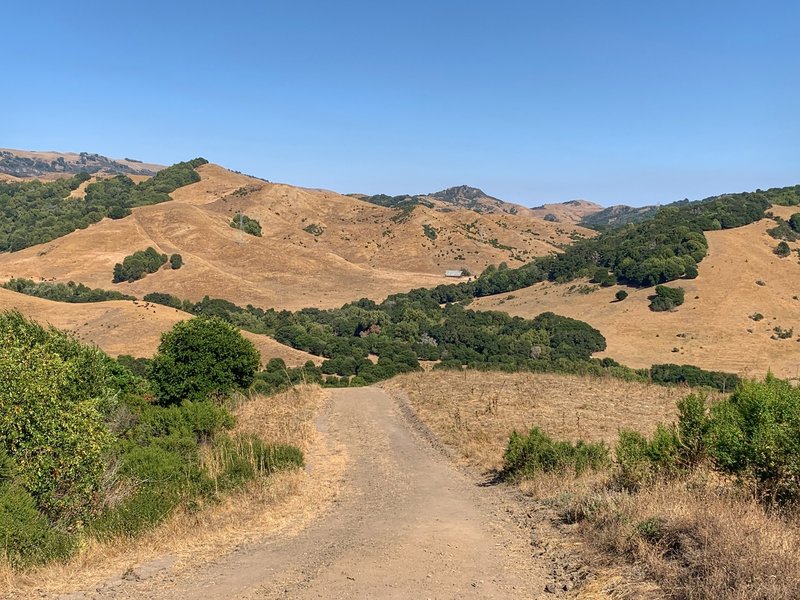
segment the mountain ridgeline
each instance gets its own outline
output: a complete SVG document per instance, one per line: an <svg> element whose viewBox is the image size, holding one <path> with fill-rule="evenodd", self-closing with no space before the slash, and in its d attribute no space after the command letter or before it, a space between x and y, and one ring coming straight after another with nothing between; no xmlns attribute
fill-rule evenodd
<svg viewBox="0 0 800 600"><path fill-rule="evenodd" d="M604 208L585 216L580 220L580 224L586 227L600 231L619 227L629 224L644 222L654 217L663 208L677 208L701 204L730 197L739 197L743 194L721 194L697 201L691 201L687 199L671 203L664 206L656 205L649 205L641 207L635 207L623 205L617 205ZM798 194L797 185L783 188L773 188L766 191L756 190L755 194L762 194L769 198L771 204L794 205Z"/></svg>
<svg viewBox="0 0 800 600"><path fill-rule="evenodd" d="M70 154L47 152L29 152L6 149L0 149L0 172L17 178L38 178L56 175L75 175L81 173L95 174L99 173L133 175L150 177L160 170L160 166L147 164L129 158L118 160L113 159L94 153L83 152L75 154Z"/></svg>
<svg viewBox="0 0 800 600"><path fill-rule="evenodd" d="M446 211L458 209L465 209L484 214L500 213L517 214L522 207L504 201L489 195L480 189L465 185L459 185L435 193L418 195L402 195L392 196L381 194L369 196L360 195L356 196L364 201L390 208L409 209L419 205Z"/></svg>

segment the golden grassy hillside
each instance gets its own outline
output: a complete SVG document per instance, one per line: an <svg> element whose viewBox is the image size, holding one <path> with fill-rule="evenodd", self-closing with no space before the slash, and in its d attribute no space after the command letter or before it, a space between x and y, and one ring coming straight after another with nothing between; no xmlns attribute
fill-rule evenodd
<svg viewBox="0 0 800 600"><path fill-rule="evenodd" d="M444 270L466 267L475 274L490 264L506 261L512 267L539 255L557 251L557 245L569 242L573 235L593 235L589 230L521 215L486 215L463 209L443 212L417 206L409 215L331 192L270 183L230 172L213 164L200 167L202 181L175 191L171 202L134 209L132 216L116 221L108 219L49 243L0 256L0 279L16 277L62 281L74 280L95 287L117 290L140 297L154 290L197 301L206 295L230 300L238 304L297 309L308 306L333 307L361 297L380 299L389 294L444 282ZM113 265L132 253L151 246L166 254L181 253L185 265L177 272L165 269L131 284L111 284ZM228 224L238 211L260 221L264 232L261 238L241 234Z"/></svg>
<svg viewBox="0 0 800 600"><path fill-rule="evenodd" d="M526 432L535 425L557 439L599 441L613 444L620 429L632 429L650 435L658 422L672 422L677 414L676 402L688 394L688 387L668 387L604 378L543 373L506 373L469 371L465 374L443 371L400 375L382 384L390 391L404 393L417 415L446 444L456 450L460 458L470 465L485 470L496 470L502 466L502 455L512 431Z"/></svg>
<svg viewBox="0 0 800 600"><path fill-rule="evenodd" d="M581 292L587 282L564 284L542 283L508 294L478 300L470 306L477 309L501 310L517 316L530 317L548 311L583 320L600 330L608 341L607 355L631 367L645 367L655 363L692 364L706 369L721 370L754 376L763 374L770 369L780 377L796 377L800 368L800 264L796 253L782 260L772 252L778 242L765 233L775 222L765 219L745 227L705 233L709 243L708 256L699 264L699 277L670 284L686 289L686 303L673 312L655 313L649 310L647 297L653 293L652 289L628 289L629 297L622 302L616 302L614 296L619 286L602 289L586 294ZM776 340L771 338L776 326L795 330L792 339ZM788 217L796 208L775 207L774 213ZM764 319L757 322L749 317L757 313L763 314ZM797 243L789 243L793 249L799 248Z"/></svg>
<svg viewBox="0 0 800 600"><path fill-rule="evenodd" d="M171 329L174 324L192 317L188 313L153 303L125 301L111 301L98 303L72 304L52 301L28 296L0 288L0 311L14 309L44 325L48 324L73 333L83 342L95 344L112 356L127 354L138 357L150 357L155 353L162 333ZM283 358L289 366L300 366L310 359L319 364L321 359L281 344L266 336L243 332L244 336L254 342L265 362L272 358Z"/></svg>
<svg viewBox="0 0 800 600"><path fill-rule="evenodd" d="M574 200L566 202L553 204L546 204L528 209L531 215L541 218L545 218L548 214L553 215L562 223L578 223L585 217L600 211L603 207L595 203L585 200Z"/></svg>

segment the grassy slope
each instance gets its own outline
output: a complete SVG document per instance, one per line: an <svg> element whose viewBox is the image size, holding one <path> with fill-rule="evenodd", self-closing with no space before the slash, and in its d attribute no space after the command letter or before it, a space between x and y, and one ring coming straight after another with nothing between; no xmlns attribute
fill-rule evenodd
<svg viewBox="0 0 800 600"><path fill-rule="evenodd" d="M155 353L162 333L170 329L175 323L192 317L187 313L171 308L146 302L114 301L85 304L67 304L24 295L0 288L0 310L15 309L43 324L48 324L72 332L83 342L95 344L112 356L127 354L139 357L148 357ZM264 336L243 332L245 336L253 341L260 352L264 361L274 357L283 358L289 366L299 366L310 360L320 363L320 358L290 348Z"/></svg>
<svg viewBox="0 0 800 600"><path fill-rule="evenodd" d="M672 313L655 313L649 310L647 297L653 293L652 289L635 290L614 286L584 295L577 290L586 282L564 284L542 283L508 294L478 300L470 306L479 309L503 310L513 315L532 317L546 310L583 320L600 330L608 341L607 355L631 367L645 367L655 363L693 364L703 368L753 375L764 374L769 368L780 377L795 377L800 363L797 339L776 341L771 338L775 325L800 331L800 300L793 299L800 291L797 286L800 269L796 253L782 260L771 252L778 242L764 233L775 223L766 219L745 227L705 233L709 243L709 254L700 264L698 279L673 282L668 285L685 287L686 303ZM773 212L786 217L797 211L796 207L774 207ZM614 295L618 289L627 289L630 295L624 302L614 302ZM765 319L756 323L748 317L757 312L763 313ZM790 243L791 248L798 248L798 243ZM766 285L755 284L761 279Z"/></svg>
<svg viewBox="0 0 800 600"><path fill-rule="evenodd" d="M0 278L21 277L79 281L93 287L117 289L140 297L150 291L166 291L196 301L207 295L225 298L241 305L277 306L296 309L308 306L332 307L362 297L380 298L395 292L442 283L444 270L466 266L477 273L490 263L508 262L513 267L534 256L556 251L556 245L568 242L573 231L589 232L571 225L548 223L533 217L509 215L481 215L465 210L444 213L419 206L404 223L391 221L398 212L330 192L272 184L235 174L212 164L198 168L204 180L176 191L172 202L135 209L132 216L116 221L107 220L44 245L0 256ZM185 266L177 272L162 271L135 283L111 286L112 266L128 254L151 245L165 253L181 253ZM229 226L230 219L239 210L260 221L265 233L262 238L247 236L239 244L239 232ZM436 240L429 239L422 228L425 223L439 230ZM303 230L313 223L325 229L318 237ZM241 187L249 192L243 195L232 194Z"/></svg>

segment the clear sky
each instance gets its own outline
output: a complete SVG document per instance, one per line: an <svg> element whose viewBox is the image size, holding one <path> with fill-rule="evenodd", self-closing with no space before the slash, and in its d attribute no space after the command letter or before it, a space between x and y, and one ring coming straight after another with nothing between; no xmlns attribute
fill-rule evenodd
<svg viewBox="0 0 800 600"><path fill-rule="evenodd" d="M3 67L0 88L0 146L44 150L87 151L166 164L197 156L267 179L349 193L424 193L467 182L499 197L529 205L584 197L602 204L643 204L800 183L800 3L795 0L548 1L461 1L257 2L110 2L6 2L3 8Z"/></svg>

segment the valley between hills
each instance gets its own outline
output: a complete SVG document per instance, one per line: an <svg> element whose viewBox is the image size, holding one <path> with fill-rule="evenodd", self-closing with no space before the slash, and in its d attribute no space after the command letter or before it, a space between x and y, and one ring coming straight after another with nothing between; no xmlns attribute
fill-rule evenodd
<svg viewBox="0 0 800 600"><path fill-rule="evenodd" d="M0 543L0 597L75 600L202 598L476 598L686 599L795 598L800 581L798 434L800 347L800 186L735 193L659 207L602 207L584 199L526 208L464 184L427 195L346 194L267 181L197 159L168 167L92 154L0 150Z"/></svg>

